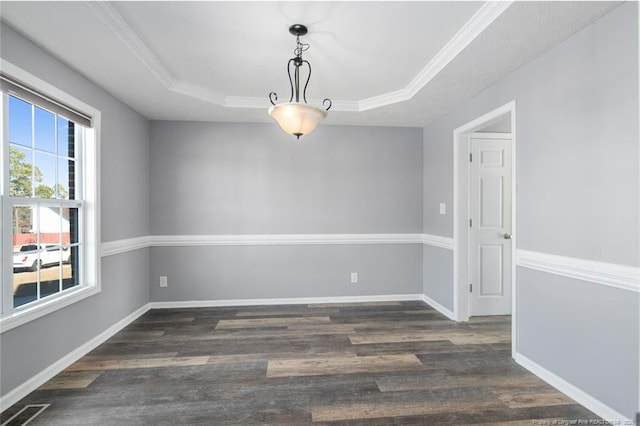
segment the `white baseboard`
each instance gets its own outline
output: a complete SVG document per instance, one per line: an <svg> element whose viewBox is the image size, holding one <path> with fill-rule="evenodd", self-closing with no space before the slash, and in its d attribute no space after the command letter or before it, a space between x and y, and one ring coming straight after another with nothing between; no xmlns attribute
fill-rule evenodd
<svg viewBox="0 0 640 426"><path fill-rule="evenodd" d="M254 299L237 299L194 301L154 302L149 303L151 309L183 308L210 307L247 306L272 305L311 304L344 303L388 302L401 301L422 301L423 294L401 294L399 295L381 295L359 296L325 297L278 298Z"/></svg>
<svg viewBox="0 0 640 426"><path fill-rule="evenodd" d="M421 300L432 307L433 308L444 315L449 319L455 321L455 313L445 307L434 300L425 295L422 295Z"/></svg>
<svg viewBox="0 0 640 426"><path fill-rule="evenodd" d="M634 421L629 419L595 398L548 370L521 354L516 352L514 359L516 362L549 384L576 401L599 416L604 420L611 422L610 424L635 425Z"/></svg>
<svg viewBox="0 0 640 426"><path fill-rule="evenodd" d="M148 303L110 327L84 344L80 346L23 383L16 387L0 398L0 411L3 411L10 407L64 370L131 323L150 309Z"/></svg>

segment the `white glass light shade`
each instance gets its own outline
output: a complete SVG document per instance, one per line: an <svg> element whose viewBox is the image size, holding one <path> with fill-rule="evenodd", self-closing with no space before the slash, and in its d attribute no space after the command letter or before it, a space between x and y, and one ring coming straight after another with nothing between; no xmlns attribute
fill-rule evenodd
<svg viewBox="0 0 640 426"><path fill-rule="evenodd" d="M311 133L326 116L327 112L325 110L302 103L283 103L269 107L268 114L277 122L284 132L298 137Z"/></svg>

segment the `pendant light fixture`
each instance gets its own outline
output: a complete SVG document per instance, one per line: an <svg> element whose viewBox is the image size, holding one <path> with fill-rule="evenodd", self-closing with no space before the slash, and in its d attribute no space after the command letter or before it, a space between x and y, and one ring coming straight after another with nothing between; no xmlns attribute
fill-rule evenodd
<svg viewBox="0 0 640 426"><path fill-rule="evenodd" d="M269 94L269 99L272 105L268 111L269 115L276 121L283 131L299 138L312 132L325 117L332 104L331 100L327 98L322 101L324 109L312 106L307 104L306 95L306 91L311 75L311 68L310 63L302 58L302 53L309 49L309 44L301 43L300 36L304 36L308 31L306 26L300 24L296 24L289 27L289 32L296 37L296 46L294 50L294 57L289 60L287 68L291 90L289 102L286 103L276 104L278 97L274 91ZM308 72L305 84L301 94L300 91L300 68L306 64ZM293 67L293 80L292 77L292 65ZM303 102L300 100L301 95Z"/></svg>

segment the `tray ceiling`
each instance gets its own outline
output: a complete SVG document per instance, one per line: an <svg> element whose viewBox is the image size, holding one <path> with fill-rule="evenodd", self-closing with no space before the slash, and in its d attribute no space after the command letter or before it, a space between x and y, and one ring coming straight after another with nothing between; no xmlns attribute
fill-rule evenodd
<svg viewBox="0 0 640 426"><path fill-rule="evenodd" d="M269 91L276 91L282 100L290 96L285 64L293 54L295 38L288 33L289 24L301 23L309 26L309 34L301 40L312 45L303 57L311 62L313 72L307 93L311 104L329 96L334 104L326 122L340 124L420 126L428 123L566 38L617 5L610 2L182 2L1 2L0 13L4 22L150 119L265 122L270 120L266 113Z"/></svg>

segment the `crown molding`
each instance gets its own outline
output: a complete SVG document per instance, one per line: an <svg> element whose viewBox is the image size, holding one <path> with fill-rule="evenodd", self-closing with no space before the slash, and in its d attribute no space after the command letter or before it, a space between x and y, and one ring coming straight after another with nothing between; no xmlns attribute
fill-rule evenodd
<svg viewBox="0 0 640 426"><path fill-rule="evenodd" d="M176 83L176 80L162 63L113 6L109 1L87 1L86 4L97 16L125 45L168 90Z"/></svg>
<svg viewBox="0 0 640 426"><path fill-rule="evenodd" d="M201 87L193 84L173 79L173 83L168 86L164 86L171 91L177 93L196 99L202 100L214 104L222 106L227 106L227 97L221 94ZM262 99L262 108L266 102Z"/></svg>
<svg viewBox="0 0 640 426"><path fill-rule="evenodd" d="M365 111L409 100L415 96L427 84L465 48L477 37L499 16L511 5L513 1L487 1L472 17L435 56L413 79L405 88L359 101L360 111Z"/></svg>
<svg viewBox="0 0 640 426"><path fill-rule="evenodd" d="M332 110L346 112L362 112L410 100L423 88L498 17L511 5L513 1L487 1L420 72L402 89L360 100L353 101L337 100L333 101ZM167 90L224 107L257 109L266 108L269 104L267 98L230 96L176 79L114 7L110 2L90 1L85 2L99 18L125 45L160 82Z"/></svg>

